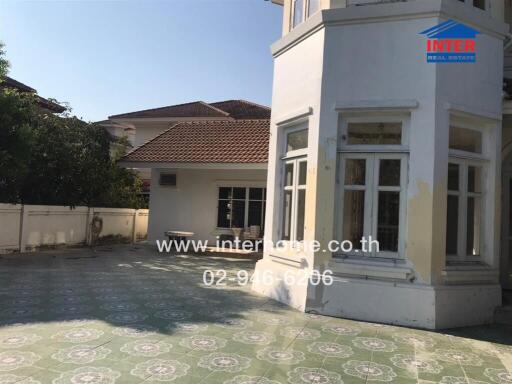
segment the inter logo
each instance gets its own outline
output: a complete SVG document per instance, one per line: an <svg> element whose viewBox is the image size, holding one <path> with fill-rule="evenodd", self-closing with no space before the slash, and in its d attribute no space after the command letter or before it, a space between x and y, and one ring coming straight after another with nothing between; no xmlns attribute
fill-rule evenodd
<svg viewBox="0 0 512 384"><path fill-rule="evenodd" d="M427 29L419 34L428 36L427 45L427 62L434 63L472 63L476 62L476 37L480 32L461 23L452 20L448 20L434 27Z"/></svg>

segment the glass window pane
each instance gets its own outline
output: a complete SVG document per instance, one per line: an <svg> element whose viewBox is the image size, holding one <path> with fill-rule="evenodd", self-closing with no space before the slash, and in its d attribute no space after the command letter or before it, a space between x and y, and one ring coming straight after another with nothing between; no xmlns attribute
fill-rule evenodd
<svg viewBox="0 0 512 384"><path fill-rule="evenodd" d="M344 196L343 225L343 241L347 240L351 241L354 249L361 249L361 243L364 233L364 213L365 191L354 191L346 190Z"/></svg>
<svg viewBox="0 0 512 384"><path fill-rule="evenodd" d="M230 228L230 210L229 205L231 203L227 200L219 200L218 204L218 208L217 227L220 228Z"/></svg>
<svg viewBox="0 0 512 384"><path fill-rule="evenodd" d="M473 5L478 8L484 10L486 9L485 4L485 0L473 0Z"/></svg>
<svg viewBox="0 0 512 384"><path fill-rule="evenodd" d="M261 188L250 188L249 193L249 199L254 200L263 200L263 189Z"/></svg>
<svg viewBox="0 0 512 384"><path fill-rule="evenodd" d="M345 173L345 177L344 184L347 185L366 185L366 159L346 159Z"/></svg>
<svg viewBox="0 0 512 384"><path fill-rule="evenodd" d="M458 233L459 202L459 196L448 195L447 202L447 214L446 237L446 253L449 255L457 255Z"/></svg>
<svg viewBox="0 0 512 384"><path fill-rule="evenodd" d="M308 15L310 16L312 15L320 9L320 0L309 0L308 11Z"/></svg>
<svg viewBox="0 0 512 384"><path fill-rule="evenodd" d="M283 211L282 230L282 240L291 240L291 223L292 201L292 191L284 191Z"/></svg>
<svg viewBox="0 0 512 384"><path fill-rule="evenodd" d="M303 0L294 0L293 15L293 27L297 26L299 24L303 21Z"/></svg>
<svg viewBox="0 0 512 384"><path fill-rule="evenodd" d="M296 221L297 225L296 230L297 231L296 238L297 241L303 241L304 239L304 227L305 209L305 205L306 199L305 201L306 191L304 190L299 190L298 193L298 198L297 203L298 201L297 212L297 217Z"/></svg>
<svg viewBox="0 0 512 384"><path fill-rule="evenodd" d="M352 145L400 145L402 140L402 123L398 122L393 123L348 123L347 134L347 144Z"/></svg>
<svg viewBox="0 0 512 384"><path fill-rule="evenodd" d="M233 188L233 199L245 199L246 197L246 188Z"/></svg>
<svg viewBox="0 0 512 384"><path fill-rule="evenodd" d="M468 169L468 192L479 193L481 193L482 189L481 182L481 167L469 166Z"/></svg>
<svg viewBox="0 0 512 384"><path fill-rule="evenodd" d="M245 201L236 200L232 200L232 227L235 228L245 228Z"/></svg>
<svg viewBox="0 0 512 384"><path fill-rule="evenodd" d="M303 149L308 147L308 129L303 129L305 130L302 130L291 132L287 134L287 151L291 151L296 150Z"/></svg>
<svg viewBox="0 0 512 384"><path fill-rule="evenodd" d="M401 159L380 159L379 178L379 186L400 186L401 164Z"/></svg>
<svg viewBox="0 0 512 384"><path fill-rule="evenodd" d="M262 225L262 212L263 202L261 201L250 201L249 203L248 218L248 226L250 226L257 225L261 227Z"/></svg>
<svg viewBox="0 0 512 384"><path fill-rule="evenodd" d="M481 202L480 198L473 197L469 197L467 203L467 239L466 254L470 256L480 256L480 240L481 218Z"/></svg>
<svg viewBox="0 0 512 384"><path fill-rule="evenodd" d="M229 199L231 198L231 194L232 188L222 187L220 188L219 189L219 199Z"/></svg>
<svg viewBox="0 0 512 384"><path fill-rule="evenodd" d="M449 148L452 149L476 153L482 153L482 133L478 131L454 126L450 126L449 137Z"/></svg>
<svg viewBox="0 0 512 384"><path fill-rule="evenodd" d="M294 167L293 163L286 163L285 166L285 186L289 186L293 185L293 179Z"/></svg>
<svg viewBox="0 0 512 384"><path fill-rule="evenodd" d="M378 212L377 233L377 237L379 244L380 251L398 252L399 221L400 199L400 192L380 191L378 199Z"/></svg>
<svg viewBox="0 0 512 384"><path fill-rule="evenodd" d="M453 191L459 191L459 178L460 174L459 169L459 165L457 164L449 163L448 168L448 190Z"/></svg>
<svg viewBox="0 0 512 384"><path fill-rule="evenodd" d="M298 185L306 185L307 173L307 162L305 161L301 161L303 162L299 162L299 180Z"/></svg>

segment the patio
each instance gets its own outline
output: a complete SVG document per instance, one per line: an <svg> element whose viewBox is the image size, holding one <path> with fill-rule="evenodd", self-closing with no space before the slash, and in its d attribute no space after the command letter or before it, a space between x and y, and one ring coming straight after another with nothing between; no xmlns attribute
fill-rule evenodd
<svg viewBox="0 0 512 384"><path fill-rule="evenodd" d="M268 299L252 294L248 286L240 287L236 281L230 281L240 269L252 271L255 262L249 260L187 255L177 256L162 255L146 246L99 247L95 252L88 249L48 251L28 256L0 257L0 383L88 383L135 383L148 382L249 384L364 383L371 381L402 383L430 382L451 384L512 383L512 329L502 326L477 327L446 333L438 333L324 317L297 312ZM228 272L227 286L207 288L201 280L205 269L215 270L224 269Z"/></svg>

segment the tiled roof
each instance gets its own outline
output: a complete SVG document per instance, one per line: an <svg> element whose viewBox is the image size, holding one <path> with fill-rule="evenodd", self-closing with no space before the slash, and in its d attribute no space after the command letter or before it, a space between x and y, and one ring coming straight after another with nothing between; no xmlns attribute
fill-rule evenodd
<svg viewBox="0 0 512 384"><path fill-rule="evenodd" d="M243 100L228 100L223 102L207 103L200 101L145 110L115 115L108 117L112 119L121 118L215 118L238 119L270 119L270 108Z"/></svg>
<svg viewBox="0 0 512 384"><path fill-rule="evenodd" d="M186 117L230 117L227 113L208 104L201 101L188 103L144 110L110 116L109 118L147 118Z"/></svg>
<svg viewBox="0 0 512 384"><path fill-rule="evenodd" d="M182 163L266 163L268 159L269 127L269 120L258 119L260 120L218 120L183 122L175 124L158 136L128 154L121 159L122 162L159 162Z"/></svg>
<svg viewBox="0 0 512 384"><path fill-rule="evenodd" d="M38 95L36 90L12 78L5 76L0 84L0 87L5 88L15 89L20 92L32 93L36 95L39 106L48 110L52 112L59 113L65 112L66 108L62 106L51 100L46 99Z"/></svg>
<svg viewBox="0 0 512 384"><path fill-rule="evenodd" d="M232 117L236 119L270 119L271 109L267 107L243 100L230 100L226 101L211 103L209 104L224 111L228 113Z"/></svg>

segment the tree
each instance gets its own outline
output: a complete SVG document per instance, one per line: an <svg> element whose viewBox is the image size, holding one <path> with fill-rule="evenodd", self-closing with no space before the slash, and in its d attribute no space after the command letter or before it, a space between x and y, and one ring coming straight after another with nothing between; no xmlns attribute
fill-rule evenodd
<svg viewBox="0 0 512 384"><path fill-rule="evenodd" d="M75 206L80 205L107 207L123 207L140 208L144 203L139 196L141 183L137 176L133 171L119 167L110 155L112 137L100 126L85 122L68 114L59 116L43 111L37 103L36 96L28 93L20 93L12 89L0 88L0 202L13 203ZM0 45L0 71L8 66L4 56L3 46Z"/></svg>

